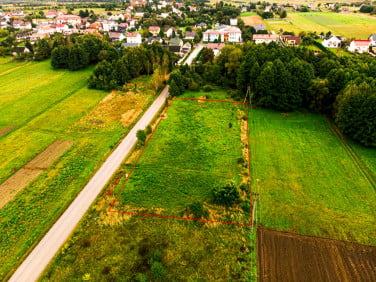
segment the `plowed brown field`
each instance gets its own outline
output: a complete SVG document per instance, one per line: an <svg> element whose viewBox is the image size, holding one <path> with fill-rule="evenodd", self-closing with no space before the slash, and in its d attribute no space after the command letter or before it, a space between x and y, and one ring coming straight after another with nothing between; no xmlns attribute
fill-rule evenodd
<svg viewBox="0 0 376 282"><path fill-rule="evenodd" d="M257 232L257 241L259 281L357 281L376 281L376 247L363 245L344 241L329 239L313 236L307 236L291 233L278 231L262 227L258 227Z"/></svg>

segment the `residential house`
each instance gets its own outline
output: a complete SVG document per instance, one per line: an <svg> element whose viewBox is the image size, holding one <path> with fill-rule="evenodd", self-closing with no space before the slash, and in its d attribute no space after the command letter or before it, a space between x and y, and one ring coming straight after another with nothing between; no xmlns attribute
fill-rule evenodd
<svg viewBox="0 0 376 282"><path fill-rule="evenodd" d="M171 38L173 36L177 34L177 30L175 28L171 27L166 27L168 28L164 28L164 34L167 38Z"/></svg>
<svg viewBox="0 0 376 282"><path fill-rule="evenodd" d="M189 6L189 9L192 13L194 11L198 11L197 7L193 6Z"/></svg>
<svg viewBox="0 0 376 282"><path fill-rule="evenodd" d="M64 33L69 31L69 29L68 25L64 24L56 24L55 28L56 30L56 32L60 33Z"/></svg>
<svg viewBox="0 0 376 282"><path fill-rule="evenodd" d="M126 34L126 39L127 43L141 44L142 42L142 38L141 34L133 32Z"/></svg>
<svg viewBox="0 0 376 282"><path fill-rule="evenodd" d="M19 33L18 33L14 36L16 36L16 41L20 42L19 41L27 40L30 36L31 32L21 32Z"/></svg>
<svg viewBox="0 0 376 282"><path fill-rule="evenodd" d="M143 18L144 14L144 12L136 12L134 15L135 18Z"/></svg>
<svg viewBox="0 0 376 282"><path fill-rule="evenodd" d="M283 44L289 46L299 46L301 39L302 38L298 36L288 35L282 35L281 34L280 39L282 43Z"/></svg>
<svg viewBox="0 0 376 282"><path fill-rule="evenodd" d="M336 36L333 35L323 41L322 44L324 47L329 48L337 48L341 46L341 42L342 42L340 38Z"/></svg>
<svg viewBox="0 0 376 282"><path fill-rule="evenodd" d="M203 22L200 23L195 25L196 28L206 29L207 28L207 24Z"/></svg>
<svg viewBox="0 0 376 282"><path fill-rule="evenodd" d="M130 6L135 7L141 7L146 5L147 4L147 0L130 0Z"/></svg>
<svg viewBox="0 0 376 282"><path fill-rule="evenodd" d="M370 42L371 46L376 47L376 34L371 34L369 38L369 41L370 39L371 43Z"/></svg>
<svg viewBox="0 0 376 282"><path fill-rule="evenodd" d="M0 28L4 29L8 27L9 27L8 21L4 18L0 19Z"/></svg>
<svg viewBox="0 0 376 282"><path fill-rule="evenodd" d="M267 44L273 42L277 42L279 39L279 35L273 34L253 34L253 40L254 40L256 44L266 43Z"/></svg>
<svg viewBox="0 0 376 282"><path fill-rule="evenodd" d="M56 17L56 23L60 24L62 23L66 23L70 25L77 25L81 23L81 17L74 15L61 15Z"/></svg>
<svg viewBox="0 0 376 282"><path fill-rule="evenodd" d="M235 17L234 19L230 19L230 26L237 26L238 22L238 21Z"/></svg>
<svg viewBox="0 0 376 282"><path fill-rule="evenodd" d="M161 37L148 37L147 40L148 44L152 44L153 42L157 42L162 43L163 41Z"/></svg>
<svg viewBox="0 0 376 282"><path fill-rule="evenodd" d="M166 13L161 13L159 16L162 18L167 18L168 17L170 13L164 12Z"/></svg>
<svg viewBox="0 0 376 282"><path fill-rule="evenodd" d="M181 51L184 44L183 42L184 41L179 38L172 38L169 43L168 46L169 51L170 51L177 54L181 54Z"/></svg>
<svg viewBox="0 0 376 282"><path fill-rule="evenodd" d="M50 37L49 34L45 33L34 33L30 35L30 41L38 41L39 39L48 38Z"/></svg>
<svg viewBox="0 0 376 282"><path fill-rule="evenodd" d="M193 40L195 38L196 34L196 32L194 31L186 31L184 39L191 40Z"/></svg>
<svg viewBox="0 0 376 282"><path fill-rule="evenodd" d="M25 22L21 20L14 20L13 23L13 28L21 30L27 30L32 29L32 25L31 22L25 21L27 22Z"/></svg>
<svg viewBox="0 0 376 282"><path fill-rule="evenodd" d="M116 31L118 27L118 23L115 21L110 21L105 20L101 21L103 31L108 32L112 31Z"/></svg>
<svg viewBox="0 0 376 282"><path fill-rule="evenodd" d="M349 51L352 52L360 53L369 52L369 51L371 44L371 40L353 40L348 48Z"/></svg>
<svg viewBox="0 0 376 282"><path fill-rule="evenodd" d="M126 23L122 23L118 24L118 32L124 33L124 31L125 33L128 27L128 24Z"/></svg>
<svg viewBox="0 0 376 282"><path fill-rule="evenodd" d="M20 55L24 53L30 53L30 51L27 47L21 46L17 46L16 48L15 46L13 50L15 51L11 54L14 56Z"/></svg>
<svg viewBox="0 0 376 282"><path fill-rule="evenodd" d="M112 42L117 42L121 41L125 39L125 37L123 33L113 32L109 32L108 34L111 41Z"/></svg>
<svg viewBox="0 0 376 282"><path fill-rule="evenodd" d="M160 27L158 26L150 26L148 29L149 32L154 36L158 36L158 35L160 32Z"/></svg>
<svg viewBox="0 0 376 282"><path fill-rule="evenodd" d="M183 55L188 54L191 50L192 46L191 43L187 42L185 43L184 44L181 49L181 54Z"/></svg>
<svg viewBox="0 0 376 282"><path fill-rule="evenodd" d="M131 18L129 21L129 27L131 28L135 28L138 23L138 19Z"/></svg>
<svg viewBox="0 0 376 282"><path fill-rule="evenodd" d="M58 12L55 10L51 10L49 11L45 14L45 15L47 19L57 18L56 17L58 16Z"/></svg>
<svg viewBox="0 0 376 282"><path fill-rule="evenodd" d="M224 43L208 43L206 46L206 48L211 49L213 50L214 56L217 56L225 45Z"/></svg>
<svg viewBox="0 0 376 282"><path fill-rule="evenodd" d="M263 24L256 24L254 25L253 26L253 27L255 30L257 32L261 30L266 30L266 26Z"/></svg>

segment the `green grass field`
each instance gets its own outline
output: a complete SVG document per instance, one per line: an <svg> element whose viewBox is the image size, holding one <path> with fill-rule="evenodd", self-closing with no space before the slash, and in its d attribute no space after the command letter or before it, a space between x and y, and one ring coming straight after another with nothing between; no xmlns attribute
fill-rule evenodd
<svg viewBox="0 0 376 282"><path fill-rule="evenodd" d="M57 140L73 140L74 144L55 164L44 172L12 200L0 210L0 280L19 262L20 258L45 231L88 181L94 170L104 159L107 153L116 145L120 138L129 130L129 126L123 126L120 120L123 113L134 108L139 109L137 116L152 101L153 91L146 87L146 82L139 82L139 93L111 94L106 101L102 100L110 93L87 89L87 79L92 72L91 68L77 72L51 70L49 61L38 63L29 63L17 69L18 64L10 63L12 71L0 77L2 88L0 95L0 129L15 127L9 133L0 137L0 159L0 184Z"/></svg>
<svg viewBox="0 0 376 282"><path fill-rule="evenodd" d="M237 160L242 157L242 146L240 140L240 126L238 120L239 110L245 112L244 105L226 103L187 101L178 99L173 101L167 112L167 119L162 120L149 145L138 163L135 171L123 190L120 201L125 204L139 207L154 208L161 208L169 212L181 210L188 205L196 201L208 201L211 197L211 189L216 185L233 179L236 183L240 183L240 170L237 164Z"/></svg>
<svg viewBox="0 0 376 282"><path fill-rule="evenodd" d="M253 188L259 195L257 220L268 227L305 234L310 234L374 245L376 241L374 235L376 231L374 205L376 198L374 189L355 165L339 140L330 130L326 122L320 115L312 114L292 113L286 116L274 111L254 109L250 115L251 157L252 163ZM357 152L374 173L376 165L375 149L356 147Z"/></svg>
<svg viewBox="0 0 376 282"><path fill-rule="evenodd" d="M364 39L368 38L370 34L375 32L376 28L376 18L371 17L359 14L355 14L351 13L347 14L328 12L317 12L299 13L289 12L285 22L281 21L276 22L266 21L268 29L276 31L283 29L283 31L292 31L298 34L303 31L310 32L325 33L330 31L334 34L351 38Z"/></svg>

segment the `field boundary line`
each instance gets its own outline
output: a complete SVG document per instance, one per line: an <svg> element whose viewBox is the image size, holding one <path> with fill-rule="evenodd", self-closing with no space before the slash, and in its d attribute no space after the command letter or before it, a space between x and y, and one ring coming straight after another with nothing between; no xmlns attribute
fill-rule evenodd
<svg viewBox="0 0 376 282"><path fill-rule="evenodd" d="M28 66L30 62L24 64L23 65L12 68L7 70L0 73L0 76L2 76L10 73L18 69L25 67L27 64Z"/></svg>
<svg viewBox="0 0 376 282"><path fill-rule="evenodd" d="M337 138L341 143L345 149L345 150L358 168L371 185L375 191L376 189L376 178L373 173L359 156L354 150L348 142L342 133L330 119L325 115L324 114L324 118L328 124L332 132Z"/></svg>
<svg viewBox="0 0 376 282"><path fill-rule="evenodd" d="M148 216L164 218L178 219L183 220L196 221L228 224L246 226L253 226L252 209L252 196L250 166L250 150L249 127L248 104L249 103L234 101L210 100L206 99L187 98L179 97L173 97L171 101L168 105L162 112L153 131L140 152L137 157L130 171L126 176L125 180L116 195L113 201L109 204L108 212L111 212L124 214L144 216ZM226 103L237 104L241 104L245 105L246 110L247 124L248 156L249 185L250 193L250 223L229 222L213 220L192 218L173 216L166 215L152 214L133 212L115 210L113 209L120 195L125 188L126 184L135 170L138 163L144 152L158 128L163 116L167 111L174 100L189 100L193 101L214 102Z"/></svg>

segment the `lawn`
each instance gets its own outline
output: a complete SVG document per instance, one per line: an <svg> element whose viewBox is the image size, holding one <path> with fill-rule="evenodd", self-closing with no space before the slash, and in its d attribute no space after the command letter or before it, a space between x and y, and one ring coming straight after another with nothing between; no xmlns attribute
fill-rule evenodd
<svg viewBox="0 0 376 282"><path fill-rule="evenodd" d="M36 179L0 210L0 280L19 263L20 259L35 241L39 239L83 187L95 170L121 138L130 128L154 97L154 93L148 85L148 78L136 82L136 91L133 83L129 85L129 92L107 92L87 89L87 79L92 72L91 68L76 72L52 70L48 61L39 63L30 63L0 77L2 88L0 95L0 129L13 128L9 133L0 137L0 159L0 184L57 140L70 140L74 142L72 147L62 155L56 163L47 169ZM15 66L19 64L10 63Z"/></svg>
<svg viewBox="0 0 376 282"><path fill-rule="evenodd" d="M189 101L175 99L167 111L167 119L163 119L137 165L135 171L122 192L120 201L124 204L137 207L152 208L162 208L168 213L182 210L189 204L197 201L204 202L211 199L211 190L215 186L230 180L240 183L241 170L237 164L237 160L242 157L242 147L240 136L239 111L244 111L240 116L245 115L244 105L226 103Z"/></svg>
<svg viewBox="0 0 376 282"><path fill-rule="evenodd" d="M376 28L376 18L369 17L358 14L348 14L328 12L317 12L299 13L290 12L286 19L288 22L277 21L279 22L265 21L269 30L279 31L281 28L284 31L292 31L297 34L302 31L319 33L323 32L326 33L330 31L334 34L351 38L363 39L367 38L370 34L375 32Z"/></svg>
<svg viewBox="0 0 376 282"><path fill-rule="evenodd" d="M326 122L320 115L312 114L305 114L298 112L285 115L273 111L257 109L251 111L250 121L251 152L253 188L259 195L257 220L267 227L304 234L310 234L374 245L376 241L374 235L376 231L374 208L376 198L374 189L354 163L342 144L330 130ZM368 166L375 172L375 149L359 148L355 148Z"/></svg>

